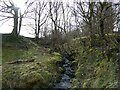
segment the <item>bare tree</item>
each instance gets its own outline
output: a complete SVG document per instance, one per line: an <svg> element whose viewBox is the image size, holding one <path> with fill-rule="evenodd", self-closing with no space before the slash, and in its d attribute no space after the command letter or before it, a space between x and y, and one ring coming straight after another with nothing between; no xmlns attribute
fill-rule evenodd
<svg viewBox="0 0 120 90"><path fill-rule="evenodd" d="M3 1L2 0L0 7L0 11L1 15L0 15L2 18L0 21L4 21L2 22L9 20L11 18L13 18L14 23L13 24L13 29L12 33L14 36L18 36L20 32L22 23L22 18L29 12L28 9L34 2L33 0L33 2L29 2L29 0L28 0L24 3L27 3L24 5L27 5L27 8L25 9L23 15L21 12L20 8L16 6L12 0L7 1L9 2L5 1L7 2Z"/></svg>
<svg viewBox="0 0 120 90"><path fill-rule="evenodd" d="M15 19L14 20L14 25L12 33L13 34L16 36L19 34L17 33L18 27L18 12L19 8L15 6L13 2L9 0L9 2L4 2L3 0L1 7L0 5L1 9L0 12L4 14L1 15L1 17L5 17L0 21L5 20L11 18ZM8 14L9 14L9 15L8 16Z"/></svg>
<svg viewBox="0 0 120 90"><path fill-rule="evenodd" d="M54 27L54 29L52 31L52 38L54 42L52 42L52 46L55 47L56 50L56 47L59 47L57 46L60 42L60 34L59 27L61 29L63 28L58 25L59 20L58 19L60 12L59 13L60 10L61 2L57 2L59 1L55 2L49 2L49 9L50 19L52 20Z"/></svg>
<svg viewBox="0 0 120 90"><path fill-rule="evenodd" d="M115 20L116 18L116 22L115 25L116 23L116 28L119 34L120 32L120 0L119 2L114 4L114 8L116 17Z"/></svg>
<svg viewBox="0 0 120 90"><path fill-rule="evenodd" d="M113 5L107 2L99 2L99 5L96 6L100 7L98 9L98 17L99 23L100 27L99 25L100 29L100 35L103 40L105 40L105 30L104 25L105 21L108 16L106 13L107 10L108 12L108 9ZM110 16L110 11L109 14Z"/></svg>
<svg viewBox="0 0 120 90"><path fill-rule="evenodd" d="M47 2L42 1L44 2L39 1L38 3L37 1L34 9L34 12L35 16L33 17L35 24L35 30L36 40L38 40L40 36L40 31L42 34L42 29L41 29L43 25L44 25L48 18L48 11L47 13L46 8Z"/></svg>
<svg viewBox="0 0 120 90"><path fill-rule="evenodd" d="M19 22L18 29L19 27L18 32L19 35L20 33L22 24L23 18L27 18L27 14L34 12L33 11L28 9L31 7L32 7L32 6L35 1L35 0L32 1L28 0L25 2L26 7L24 11L23 12L22 14L21 12L21 8L19 11Z"/></svg>
<svg viewBox="0 0 120 90"><path fill-rule="evenodd" d="M80 2L76 2L77 7L75 7L77 8L73 7L73 10L75 17L80 18L84 19L83 20L84 23L85 21L85 23L88 27L89 29L88 30L90 34L89 34L91 38L91 45L92 45L94 41L94 36L93 38L94 34L93 31L93 27L92 20L93 22L94 12L95 2L86 2L78 1Z"/></svg>

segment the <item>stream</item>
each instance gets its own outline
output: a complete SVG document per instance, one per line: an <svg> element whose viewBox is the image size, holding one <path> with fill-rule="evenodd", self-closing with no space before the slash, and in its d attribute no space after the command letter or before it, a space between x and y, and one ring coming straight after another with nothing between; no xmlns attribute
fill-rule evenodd
<svg viewBox="0 0 120 90"><path fill-rule="evenodd" d="M62 67L64 71L61 75L61 79L60 82L55 84L54 89L59 89L60 90L60 89L64 90L62 89L67 90L71 88L72 79L74 76L74 70L72 66L72 62L66 58L64 56L63 60L64 62L62 66Z"/></svg>

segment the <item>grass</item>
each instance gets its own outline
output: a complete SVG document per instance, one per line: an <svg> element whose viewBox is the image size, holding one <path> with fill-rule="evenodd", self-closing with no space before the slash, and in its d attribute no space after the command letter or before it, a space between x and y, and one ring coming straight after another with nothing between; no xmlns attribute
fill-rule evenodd
<svg viewBox="0 0 120 90"><path fill-rule="evenodd" d="M4 42L3 51L3 70L2 74L3 78L3 87L4 89L13 88L44 88L51 87L59 78L60 71L58 67L57 66L57 62L59 62L63 59L61 59L61 55L58 53L54 52L51 54L43 49L46 49L41 47L40 47L36 44L30 40L27 40L27 45L29 49L27 50L21 49L17 47L14 47L15 45L19 46L20 44L21 43L13 42ZM22 60L31 60L29 59L33 58L36 60L33 62L22 63L16 64L7 64L7 62L9 62L21 59Z"/></svg>
<svg viewBox="0 0 120 90"><path fill-rule="evenodd" d="M61 62L61 55L58 53L54 52L51 54L49 53L49 49L46 50L45 48L39 46L30 40L28 39L26 39L22 42L23 39L20 39L20 42L18 39L11 37L13 38L7 38L7 40L4 40L3 45L3 84L4 88L8 88L12 87L19 88L43 88L52 86L59 78L60 70L61 70L57 65L58 62ZM99 46L91 48L89 46L90 43L89 40L85 37L81 38L82 39L79 38L75 39L68 44L64 44L64 46L65 50L69 53L74 52L76 52L76 55L72 57L76 58L75 59L73 62L76 71L75 72L75 77L72 82L72 88L116 88L117 86L118 81L116 77L117 77L116 70L115 57L114 55L116 54L112 54L110 61L108 61L107 57L103 57L102 54L101 50ZM5 62L9 62L14 61L19 59L26 60L26 59L29 60L32 58L36 59L35 60L34 62L23 63L19 64L8 64ZM25 50L19 47L23 42L28 46L28 50ZM80 41L83 40L85 39L85 44L82 42ZM99 41L97 39L96 43L98 44L99 44ZM110 47L114 47L113 46L110 42Z"/></svg>
<svg viewBox="0 0 120 90"><path fill-rule="evenodd" d="M74 39L70 44L69 42L70 48L66 48L66 51L75 50L73 51L77 52L75 56L72 56L75 58L75 62L74 60L73 63L75 66L76 71L75 72L75 77L72 82L72 88L78 88L78 89L79 90L79 88L113 88L117 88L117 82L118 84L116 69L117 71L117 69L115 61L116 60L115 57L115 51L112 55L109 61L108 62L108 58L105 56L104 58L102 52L100 48L101 47L92 47L94 48L89 47L89 41L86 41L86 46L83 45L81 41L81 39L77 38L78 39ZM108 43L112 45L109 46L112 46L113 45L110 43Z"/></svg>
<svg viewBox="0 0 120 90"><path fill-rule="evenodd" d="M25 52L26 51L16 49L12 47L13 48L3 48L3 54L2 59L3 57L3 63L15 60L17 60L22 57L23 57L23 56Z"/></svg>
<svg viewBox="0 0 120 90"><path fill-rule="evenodd" d="M2 35L0 35L0 65L2 65Z"/></svg>
<svg viewBox="0 0 120 90"><path fill-rule="evenodd" d="M43 56L41 59L41 56L39 57L40 59L36 59L36 61L34 62L22 64L9 65L8 67L8 65L4 65L3 70L4 71L3 74L3 80L4 82L8 82L9 79L10 81L9 85L8 83L9 86L12 81L13 82L16 84L10 86L21 88L22 87L28 87L32 86L32 87L38 83L39 85L35 87L47 87L51 85L56 81L53 80L57 80L58 77L56 76L60 76L59 75L57 70L59 69L55 66L56 65L52 63L56 62L59 59L61 59L56 56L57 57L51 56L51 57L53 57L55 58L50 58L50 57L50 56L46 56L48 57ZM22 86L23 85L25 86Z"/></svg>

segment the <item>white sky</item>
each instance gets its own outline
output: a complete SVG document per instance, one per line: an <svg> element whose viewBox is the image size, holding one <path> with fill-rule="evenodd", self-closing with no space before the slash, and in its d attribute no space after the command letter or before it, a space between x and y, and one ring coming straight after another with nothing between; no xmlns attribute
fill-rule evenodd
<svg viewBox="0 0 120 90"><path fill-rule="evenodd" d="M0 33L11 33L13 29L12 25L13 26L13 18L12 18L8 21L3 24L3 21L0 21ZM30 30L30 28L28 27L27 28L21 27L21 33L20 34L28 37L34 37L34 35L33 34L34 34L34 32ZM23 13L25 8L26 8L24 3L25 3L25 1L27 1L27 0L12 0L17 7L19 7ZM70 2L70 3L73 2L74 0L59 0L64 2ZM53 1L53 0L44 0L44 1ZM8 1L8 0L0 0L0 1ZM27 22L23 19L23 22ZM30 1L33 1L33 0L30 0ZM39 1L39 0L38 0ZM41 1L41 0L40 0ZM56 1L56 0L55 0ZM0 2L1 3L1 2ZM23 30L24 29L24 30ZM32 33L33 33L33 34Z"/></svg>
<svg viewBox="0 0 120 90"><path fill-rule="evenodd" d="M13 27L13 19L12 19L8 21L3 24L2 23L0 20L0 33L11 33L13 28L12 25ZM35 36L31 33L35 33L34 32L30 30L30 27L24 28L22 26L21 31L21 35L23 35L27 37L33 37ZM26 0L13 0L14 3L20 8L21 8L21 9L23 12L25 8L25 4L24 4ZM59 0L65 2L69 2L70 4L74 1L78 1L76 0ZM120 0L114 0L114 2L118 2ZM52 0L43 0L46 1L54 1ZM4 1L9 1L7 0L3 0ZM2 0L1 0L0 0L0 4L1 2ZM26 20L22 21L25 22L25 21ZM100 0L102 1L104 0ZM30 0L30 1L31 1L32 0ZM40 0L40 1L41 1L42 0ZM57 0L55 0L55 1L56 1Z"/></svg>

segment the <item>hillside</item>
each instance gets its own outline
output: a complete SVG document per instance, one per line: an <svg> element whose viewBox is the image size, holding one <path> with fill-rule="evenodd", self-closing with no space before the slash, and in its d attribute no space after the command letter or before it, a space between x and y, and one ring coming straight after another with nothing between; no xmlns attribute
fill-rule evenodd
<svg viewBox="0 0 120 90"><path fill-rule="evenodd" d="M117 53L118 53L118 48L120 47L115 47L112 42L113 36L110 36L111 41L110 40L108 44L110 49L107 53L109 54L109 56L108 58L106 54L103 54L100 43L99 39L97 39L97 37L93 47L88 46L90 45L89 38L78 38L74 39L69 43L64 45L65 49L69 54L73 54L72 56L75 60L72 62L75 68L75 77L72 81L72 86L73 90L76 88L76 90L80 88L117 88L118 86L118 77L119 73L118 68L118 63L119 57Z"/></svg>
<svg viewBox="0 0 120 90"><path fill-rule="evenodd" d="M57 67L57 63L61 61L61 55L58 53L54 52L50 53L50 49L48 48L41 47L39 46L35 43L29 39L21 36L18 38L12 37L9 35L4 35L3 38L3 56L2 60L3 62L2 66L3 70L2 74L3 80L2 85L3 83L3 90L7 90L9 88L32 88L30 89L39 88L46 88L51 87L58 79L59 81L59 76L61 68Z"/></svg>
<svg viewBox="0 0 120 90"><path fill-rule="evenodd" d="M30 39L31 38L26 38L21 36L20 35L18 39L13 36L9 35L3 35L3 46L2 53L3 51L2 59L3 65L2 63L3 71L2 73L3 77L3 89L5 90L9 88L29 88L33 89L38 88L51 88L56 84L54 83L60 82L62 74L63 75L67 75L68 72L68 76L72 77L69 83L67 84L71 83L71 89L88 88L117 88L118 86L118 77L119 73L118 69L118 65L117 63L119 58L118 49L120 47L116 47L112 42L113 36L109 35L109 40L110 40L108 44L109 48L107 54L105 51L103 54L101 47L100 42L97 37L95 40L96 40L93 47L90 47L89 37L81 37L73 39L69 42L64 44L61 50L63 50L61 54L57 52L51 51L51 49L50 48L46 48L37 44ZM63 77L65 81L63 82L63 81L60 83L64 84L66 81L67 77L63 76ZM67 59L70 60L68 63L62 59L62 57ZM71 67L71 73L67 68ZM68 71L66 72L65 73L66 68ZM70 65L71 66L66 66L66 65ZM56 85L60 85L59 83ZM72 70L73 68L75 71Z"/></svg>
<svg viewBox="0 0 120 90"><path fill-rule="evenodd" d="M16 90L20 89L41 90L46 89L51 90L55 89L60 90L79 90L83 88L108 89L114 89L120 88L120 21L120 0L116 0L110 3L108 0L97 0L93 2L89 0L89 2L87 1L82 2L82 0L68 0L67 2L56 0L57 1L33 0L0 0L0 33L3 35L0 38L0 58L1 56L0 65L0 69L2 80L0 77L0 83L2 83L3 90Z"/></svg>

